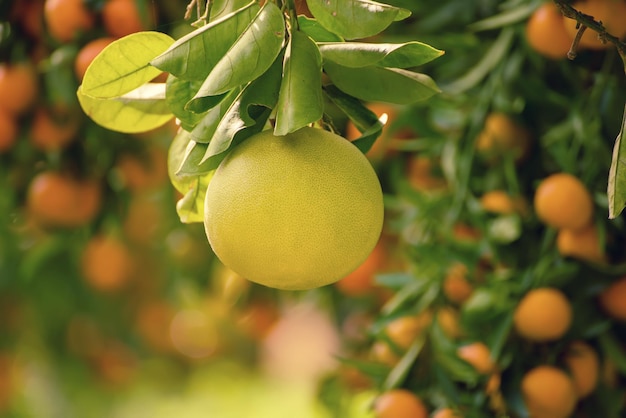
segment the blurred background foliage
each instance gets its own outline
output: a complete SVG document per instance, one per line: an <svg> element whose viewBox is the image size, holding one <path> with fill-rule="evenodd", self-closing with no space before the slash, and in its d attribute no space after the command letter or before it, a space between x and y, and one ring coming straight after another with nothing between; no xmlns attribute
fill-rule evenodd
<svg viewBox="0 0 626 418"><path fill-rule="evenodd" d="M335 285L307 292L278 292L248 282L223 267L211 253L201 224L180 224L175 211L178 196L167 178L166 154L176 128L172 123L147 134L128 135L106 131L82 114L74 95L87 64L110 40L138 30L155 29L179 37L191 29L183 1L101 0L21 0L0 2L0 338L0 417L197 417L373 417L401 417L384 408L398 407L418 418L450 408L467 417L529 417L596 417L626 417L624 402L626 296L623 218L608 221L606 187L613 144L621 128L626 89L623 65L613 47L581 46L575 60L564 59L572 39L564 35L565 21L545 8L553 3L536 0L427 1L397 0L387 2L411 10L412 16L375 38L375 42L420 40L447 53L421 70L435 78L443 93L425 103L402 108L380 103L368 104L375 113L389 115L388 126L368 155L382 180L387 213L384 234L374 252L359 269ZM623 18L612 29L626 35L624 2L608 0L610 13ZM566 173L552 189L540 186L555 173ZM354 127L338 119L348 140L358 136ZM543 367L538 384L529 372Z"/></svg>

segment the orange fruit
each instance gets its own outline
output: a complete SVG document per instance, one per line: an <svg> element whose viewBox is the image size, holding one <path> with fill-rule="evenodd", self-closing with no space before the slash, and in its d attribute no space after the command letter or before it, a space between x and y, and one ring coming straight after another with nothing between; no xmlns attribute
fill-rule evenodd
<svg viewBox="0 0 626 418"><path fill-rule="evenodd" d="M31 182L27 192L27 208L37 223L44 226L61 227L76 227L85 225L93 220L100 210L102 203L102 189L100 183L94 180L85 180L72 177L68 175L53 171L45 171L35 176Z"/></svg>
<svg viewBox="0 0 626 418"><path fill-rule="evenodd" d="M592 262L602 262L606 261L606 255L601 244L597 228L594 223L580 229L560 229L558 233L556 242L559 253L564 256L571 257Z"/></svg>
<svg viewBox="0 0 626 418"><path fill-rule="evenodd" d="M49 34L58 41L64 43L74 41L82 34L92 29L95 24L95 15L88 9L84 0L45 0L44 9L44 19Z"/></svg>
<svg viewBox="0 0 626 418"><path fill-rule="evenodd" d="M104 4L101 14L105 30L110 36L119 38L137 32L148 30L153 25L152 23L155 19L154 15L146 16L142 16L138 7L139 0L107 0ZM156 12L151 6L152 2L142 1L142 6L150 13Z"/></svg>
<svg viewBox="0 0 626 418"><path fill-rule="evenodd" d="M432 418L463 418L463 415L462 415L457 411L451 408L443 408L438 410L433 414Z"/></svg>
<svg viewBox="0 0 626 418"><path fill-rule="evenodd" d="M404 350L408 349L413 342L432 322L432 313L428 309L419 314L399 317L390 322L385 328L385 332L391 341L399 348Z"/></svg>
<svg viewBox="0 0 626 418"><path fill-rule="evenodd" d="M409 157L407 164L406 173L409 184L416 190L421 191L435 191L445 189L446 185L446 180L440 175L442 174L436 172L436 167L435 163L431 157L419 154L416 154Z"/></svg>
<svg viewBox="0 0 626 418"><path fill-rule="evenodd" d="M531 48L542 55L551 59L561 59L566 57L573 41L573 37L566 28L563 16L554 3L550 1L539 6L526 22L525 33L527 41Z"/></svg>
<svg viewBox="0 0 626 418"><path fill-rule="evenodd" d="M38 40L41 39L44 31L43 24L43 10L44 0L22 0L15 3L12 12L12 20L17 21L26 34Z"/></svg>
<svg viewBox="0 0 626 418"><path fill-rule="evenodd" d="M88 67L97 55L107 46L115 40L115 38L109 37L104 37L102 38L95 39L82 46L77 55L74 62L74 71L78 80L81 82Z"/></svg>
<svg viewBox="0 0 626 418"><path fill-rule="evenodd" d="M380 135L366 154L367 157L372 160L377 161L388 155L390 155L389 144L392 138L392 133L389 132L390 127L396 119L398 115L398 109L392 105L385 103L374 102L366 104L367 108L380 118L383 114L387 114L387 121L384 126ZM352 141L360 137L361 133L355 125L349 120L345 129L344 135L348 140Z"/></svg>
<svg viewBox="0 0 626 418"><path fill-rule="evenodd" d="M600 304L605 311L612 317L621 321L626 321L626 277L623 277L616 280L610 285L600 294L599 299Z"/></svg>
<svg viewBox="0 0 626 418"><path fill-rule="evenodd" d="M540 183L536 190L534 198L534 205L535 211L540 220L550 227L558 228L579 229L585 227L591 223L594 208L591 194L584 184L576 177L567 173L557 173L544 178Z"/></svg>
<svg viewBox="0 0 626 418"><path fill-rule="evenodd" d="M480 197L480 206L487 212L504 215L512 214L516 213L523 214L526 212L526 204L522 197L515 198L503 190L493 190L487 192Z"/></svg>
<svg viewBox="0 0 626 418"><path fill-rule="evenodd" d="M449 338L454 339L458 338L464 333L460 325L459 314L457 310L450 306L444 306L437 311L436 315L436 319L439 325L443 331Z"/></svg>
<svg viewBox="0 0 626 418"><path fill-rule="evenodd" d="M530 149L531 141L530 134L527 129L518 123L510 116L504 113L498 112L493 112L488 115L485 120L484 126L477 139L475 144L477 151L489 161L496 161L501 158L503 154L509 154L513 157L515 161L520 161L525 157Z"/></svg>
<svg viewBox="0 0 626 418"><path fill-rule="evenodd" d="M466 301L471 295L473 291L473 287L467 279L468 270L466 265L461 263L454 263L448 270L444 279L442 287L443 292L447 299L451 302L459 305Z"/></svg>
<svg viewBox="0 0 626 418"><path fill-rule="evenodd" d="M570 303L566 296L559 290L554 288L545 287L531 290L521 299L514 312L514 326L519 335L532 341L540 342L556 340L562 337L568 330L572 321L572 308Z"/></svg>
<svg viewBox="0 0 626 418"><path fill-rule="evenodd" d="M18 131L18 126L13 116L2 109L0 109L0 153L6 152L10 150L13 146L17 139Z"/></svg>
<svg viewBox="0 0 626 418"><path fill-rule="evenodd" d="M124 154L119 157L116 167L120 174L123 182L130 190L136 191L148 189L155 189L168 184L167 157L167 152L161 147L155 145L149 147L144 154L137 155L133 154Z"/></svg>
<svg viewBox="0 0 626 418"><path fill-rule="evenodd" d="M67 111L60 108L54 108L38 107L34 114L29 134L29 138L34 147L44 152L57 151L65 147L74 140L79 129L79 121L76 116Z"/></svg>
<svg viewBox="0 0 626 418"><path fill-rule="evenodd" d="M104 383L113 387L124 386L130 383L136 374L137 364L137 359L135 354L129 346L119 341L109 341L101 351L92 359L95 370Z"/></svg>
<svg viewBox="0 0 626 418"><path fill-rule="evenodd" d="M151 300L139 307L135 317L135 327L137 333L146 344L153 349L159 352L169 352L173 350L173 345L169 333L165 332L169 327L175 313L172 307L164 301L155 300Z"/></svg>
<svg viewBox="0 0 626 418"><path fill-rule="evenodd" d="M20 115L30 108L34 102L38 93L38 82L36 73L33 67L27 63L18 63L14 64L0 63L0 107L9 113L15 115Z"/></svg>
<svg viewBox="0 0 626 418"><path fill-rule="evenodd" d="M88 284L95 290L103 292L111 292L119 290L127 284L133 274L134 266L134 262L132 253L128 247L121 239L109 234L101 234L92 237L87 244L83 252L81 259L81 269L83 277Z"/></svg>
<svg viewBox="0 0 626 418"><path fill-rule="evenodd" d="M428 413L426 407L421 399L411 392L405 389L392 389L381 394L374 402L374 414L376 418L428 418Z"/></svg>
<svg viewBox="0 0 626 418"><path fill-rule="evenodd" d="M585 0L572 3L572 7L583 13L593 16L594 19L601 22L610 34L619 38L626 36L626 3L621 0ZM602 50L612 47L612 43L603 43L599 38L596 32L588 28L585 31L580 41L579 46L584 49ZM572 19L564 18L565 29L573 40L577 31L576 26L576 21Z"/></svg>
<svg viewBox="0 0 626 418"><path fill-rule="evenodd" d="M489 348L483 342L475 342L458 347L457 351L458 357L464 360L471 365L481 374L490 374L495 368L495 363L491 356Z"/></svg>
<svg viewBox="0 0 626 418"><path fill-rule="evenodd" d="M584 341L574 341L569 345L565 354L565 363L571 374L577 393L578 397L582 398L591 394L595 389L598 383L599 377L600 363L597 351Z"/></svg>
<svg viewBox="0 0 626 418"><path fill-rule="evenodd" d="M270 330L280 317L278 309L273 304L266 301L254 301L245 306L238 319L237 324L243 332L251 338L258 341L262 340L269 332Z"/></svg>
<svg viewBox="0 0 626 418"><path fill-rule="evenodd" d="M134 244L145 246L151 246L159 243L166 231L167 219L165 210L166 206L162 195L147 193L136 193L131 196L123 222L123 230L126 237Z"/></svg>
<svg viewBox="0 0 626 418"><path fill-rule="evenodd" d="M350 273L342 279L334 284L342 294L349 296L360 296L372 293L377 287L374 282L375 276L381 270L385 263L387 256L386 251L381 240L380 240L366 259L357 269Z"/></svg>
<svg viewBox="0 0 626 418"><path fill-rule="evenodd" d="M570 417L575 408L577 401L576 389L573 382L567 374L562 369L547 365L542 365L534 368L527 372L523 377L521 383L521 390L524 401L529 412L532 418L566 418Z"/></svg>

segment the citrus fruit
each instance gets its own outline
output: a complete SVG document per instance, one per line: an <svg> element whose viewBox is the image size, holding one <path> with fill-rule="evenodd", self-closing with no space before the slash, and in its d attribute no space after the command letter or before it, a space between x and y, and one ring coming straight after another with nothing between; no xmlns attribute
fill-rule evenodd
<svg viewBox="0 0 626 418"><path fill-rule="evenodd" d="M581 12L591 16L597 21L601 22L604 26L608 33L618 38L623 38L626 34L626 2L619 0L585 0L572 3L572 7ZM598 33L588 28L583 34L580 40L579 47L586 49L600 50L610 48L612 43L605 43L599 38ZM573 39L578 29L576 27L577 21L565 17L564 22L566 30Z"/></svg>
<svg viewBox="0 0 626 418"><path fill-rule="evenodd" d="M623 302L626 301L626 277L623 277L616 280L601 293L599 299L600 304L605 311L612 317L622 321L626 321L626 303Z"/></svg>
<svg viewBox="0 0 626 418"><path fill-rule="evenodd" d="M154 20L154 16L147 16L143 17L138 6L141 2L142 9L149 13L153 13L154 9L149 5L153 2L136 0L107 0L104 4L101 14L105 30L110 36L119 38L137 32L148 30L151 22Z"/></svg>
<svg viewBox="0 0 626 418"><path fill-rule="evenodd" d="M560 229L558 233L556 242L558 251L561 255L575 258L592 262L602 262L606 260L606 256L602 245L601 244L597 228L594 223L580 229Z"/></svg>
<svg viewBox="0 0 626 418"><path fill-rule="evenodd" d="M463 417L460 413L456 411L451 408L443 408L438 410L437 410L432 417L433 418L461 418Z"/></svg>
<svg viewBox="0 0 626 418"><path fill-rule="evenodd" d="M25 112L33 103L36 98L38 91L38 82L34 68L29 63L16 63L14 64L0 63L0 107L9 113L15 115L19 115Z"/></svg>
<svg viewBox="0 0 626 418"><path fill-rule="evenodd" d="M323 286L337 281L358 267L367 257L376 245L382 229L383 217L382 191L375 172L364 155L348 141L330 132L306 127L285 136L274 136L271 131L264 131L249 138L230 152L219 166L209 184L205 201L204 224L208 239L216 255L229 268L251 281L279 289L300 290Z"/></svg>
<svg viewBox="0 0 626 418"><path fill-rule="evenodd" d="M367 108L379 118L385 113L387 116L387 120L383 127L380 135L366 154L369 159L373 161L379 161L384 158L393 155L393 151L389 147L392 140L396 134L393 130L393 125L398 116L398 109L391 104L379 102L372 102L367 104ZM361 137L361 133L353 122L349 120L346 125L345 130L345 136L348 140L352 141Z"/></svg>
<svg viewBox="0 0 626 418"><path fill-rule="evenodd" d="M520 197L514 197L502 190L492 190L487 192L480 197L480 205L486 212L504 215L516 213L523 214L526 212L526 202Z"/></svg>
<svg viewBox="0 0 626 418"><path fill-rule="evenodd" d="M0 153L6 152L11 149L16 141L18 133L18 125L14 117L10 114L4 110L0 109Z"/></svg>
<svg viewBox="0 0 626 418"><path fill-rule="evenodd" d="M550 227L561 228L579 229L590 224L593 213L593 202L591 194L584 184L576 177L567 173L555 173L542 180L536 190L534 198L534 205L535 211L540 220Z"/></svg>
<svg viewBox="0 0 626 418"><path fill-rule="evenodd" d="M66 110L59 107L55 108L42 107L36 109L32 120L29 135L29 139L33 146L38 149L45 152L50 151L57 151L65 147L74 140L80 126L77 117Z"/></svg>
<svg viewBox="0 0 626 418"><path fill-rule="evenodd" d="M428 309L416 315L402 316L393 320L385 327L385 331L390 340L399 348L407 350L413 342L432 322L432 314Z"/></svg>
<svg viewBox="0 0 626 418"><path fill-rule="evenodd" d="M572 320L572 308L570 302L560 290L553 288L544 287L531 290L521 299L514 312L514 326L517 332L523 337L532 341L542 342L555 340L563 336L569 328Z"/></svg>
<svg viewBox="0 0 626 418"><path fill-rule="evenodd" d="M546 2L538 7L528 20L525 29L526 38L529 45L536 51L542 55L551 59L561 59L566 57L572 43L574 36L565 28L564 18L553 2Z"/></svg>
<svg viewBox="0 0 626 418"><path fill-rule="evenodd" d="M126 244L120 239L112 235L96 235L90 239L86 246L82 255L81 264L82 273L84 278L89 285L96 290L106 292L117 291L127 284L132 275L134 267L134 263L132 253Z"/></svg>
<svg viewBox="0 0 626 418"><path fill-rule="evenodd" d="M87 7L83 0L46 0L44 6L44 19L48 31L53 38L60 42L70 42L77 39L78 36L94 27L95 23L95 16Z"/></svg>
<svg viewBox="0 0 626 418"><path fill-rule="evenodd" d="M441 173L437 172L437 166L431 157L419 154L416 154L409 157L407 164L406 173L409 184L416 190L421 191L435 191L445 189L447 184Z"/></svg>
<svg viewBox="0 0 626 418"><path fill-rule="evenodd" d="M467 279L468 270L466 265L461 263L454 263L448 270L444 278L442 289L444 294L449 301L456 304L461 304L467 300L471 295L473 291L473 287Z"/></svg>
<svg viewBox="0 0 626 418"><path fill-rule="evenodd" d="M78 80L81 82L88 67L97 55L107 46L113 42L116 38L108 37L101 37L93 40L82 46L75 58L74 65L74 71Z"/></svg>
<svg viewBox="0 0 626 418"><path fill-rule="evenodd" d="M494 370L495 364L491 356L489 348L483 342L475 342L460 346L457 350L457 355L475 368L480 374L489 374Z"/></svg>
<svg viewBox="0 0 626 418"><path fill-rule="evenodd" d="M574 341L569 345L565 354L565 363L571 374L579 398L589 396L595 389L598 383L599 377L600 362L597 352L590 345L583 341Z"/></svg>
<svg viewBox="0 0 626 418"><path fill-rule="evenodd" d="M422 400L417 396L411 392L405 389L393 389L381 394L374 402L374 416L377 418L428 418L428 412Z"/></svg>
<svg viewBox="0 0 626 418"><path fill-rule="evenodd" d="M501 112L492 112L486 117L484 126L477 139L475 144L477 151L489 161L496 161L506 154L511 155L515 161L520 161L526 156L530 148L531 142L530 133L510 116Z"/></svg>
<svg viewBox="0 0 626 418"><path fill-rule="evenodd" d="M436 313L436 320L438 324L442 330L449 338L454 339L460 337L463 333L460 323L460 316L457 310L450 306L442 306Z"/></svg>
<svg viewBox="0 0 626 418"><path fill-rule="evenodd" d="M340 292L348 296L359 296L372 293L376 288L374 281L376 274L380 271L384 264L387 257L386 251L381 240L379 241L365 261L356 269L344 277L335 284Z"/></svg>
<svg viewBox="0 0 626 418"><path fill-rule="evenodd" d="M568 375L562 369L547 365L541 365L532 369L525 374L522 379L521 386L522 395L527 408L532 418L566 418L570 416L574 410L577 402L576 388Z"/></svg>

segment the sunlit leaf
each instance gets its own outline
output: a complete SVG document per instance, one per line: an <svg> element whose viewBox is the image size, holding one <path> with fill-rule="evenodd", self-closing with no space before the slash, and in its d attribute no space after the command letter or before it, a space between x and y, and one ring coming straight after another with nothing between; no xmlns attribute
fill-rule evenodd
<svg viewBox="0 0 626 418"><path fill-rule="evenodd" d="M209 21L212 21L234 12L250 4L250 0L211 0L210 11L210 17Z"/></svg>
<svg viewBox="0 0 626 418"><path fill-rule="evenodd" d="M165 100L165 85L161 83L148 83L122 96L107 99L92 97L83 93L82 88L78 90L77 95L84 112L96 123L106 128L120 132L131 133L144 132L159 127L171 120L173 116Z"/></svg>
<svg viewBox="0 0 626 418"><path fill-rule="evenodd" d="M375 35L386 29L392 22L402 20L410 16L410 11L389 5L368 0L307 0L308 7L320 24L330 31L346 39L358 39Z"/></svg>
<svg viewBox="0 0 626 418"><path fill-rule="evenodd" d="M625 107L622 122L621 130L616 139L614 146L612 159L609 174L607 193L609 204L609 218L614 219L621 213L626 205L626 105Z"/></svg>
<svg viewBox="0 0 626 418"><path fill-rule="evenodd" d="M243 85L259 77L270 67L280 52L283 45L285 34L285 25L282 13L274 3L268 2L263 7L243 33L235 43L213 68L196 95L195 99L221 95L236 87Z"/></svg>
<svg viewBox="0 0 626 418"><path fill-rule="evenodd" d="M150 64L183 80L204 80L215 66L231 47L248 26L259 10L259 5L254 2L246 6L209 23L177 40L164 52L153 58Z"/></svg>
<svg viewBox="0 0 626 418"><path fill-rule="evenodd" d="M346 93L365 101L379 101L400 104L410 104L427 99L440 91L434 81L427 75L402 69L376 67L372 66L357 68L350 68L327 60L324 64L324 69L336 86Z"/></svg>
<svg viewBox="0 0 626 418"><path fill-rule="evenodd" d="M274 131L275 135L286 135L322 118L324 105L321 86L322 80L322 60L317 45L305 34L295 30L291 36L284 57L283 74L278 101L276 108L276 123Z"/></svg>
<svg viewBox="0 0 626 418"><path fill-rule="evenodd" d="M397 68L407 68L422 65L431 61L443 55L444 51L439 50L421 42L414 41L401 44L378 43L340 42L322 43L318 46L324 60L331 60L346 67L364 67L374 65L382 67Z"/></svg>
<svg viewBox="0 0 626 418"><path fill-rule="evenodd" d="M177 203L176 206L177 213L182 223L190 223L203 222L204 218L204 202L209 182L212 177L214 172L213 172L200 176L194 177L190 188Z"/></svg>
<svg viewBox="0 0 626 418"><path fill-rule="evenodd" d="M317 22L317 20L309 18L303 15L297 17L298 20L299 30L303 32L317 42L342 42L344 38L342 38L336 34L329 31Z"/></svg>
<svg viewBox="0 0 626 418"><path fill-rule="evenodd" d="M81 87L83 94L96 98L110 98L120 96L131 91L148 82L160 74L160 70L150 65L150 61L169 47L175 41L169 36L159 32L148 31L135 33L119 39L113 42L103 49L100 54L96 56L87 69L83 79Z"/></svg>

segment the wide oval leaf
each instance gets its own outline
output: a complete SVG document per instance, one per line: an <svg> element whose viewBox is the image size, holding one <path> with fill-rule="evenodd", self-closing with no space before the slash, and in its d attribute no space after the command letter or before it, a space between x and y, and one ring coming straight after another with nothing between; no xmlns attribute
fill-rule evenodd
<svg viewBox="0 0 626 418"><path fill-rule="evenodd" d="M151 61L152 65L181 79L202 81L206 78L213 68L232 46L257 14L259 10L259 5L254 2L236 11L223 16L207 25L201 27L174 42L168 49Z"/></svg>
<svg viewBox="0 0 626 418"><path fill-rule="evenodd" d="M405 19L412 14L408 10L369 0L306 0L312 13L322 26L345 39L358 39L376 35L384 30L393 22Z"/></svg>
<svg viewBox="0 0 626 418"><path fill-rule="evenodd" d="M305 34L299 31L293 31L284 56L283 73L278 101L276 108L276 123L274 131L275 135L286 135L322 118L324 105L321 86L322 80L322 61L319 49L314 41Z"/></svg>
<svg viewBox="0 0 626 418"><path fill-rule="evenodd" d="M440 91L434 81L427 75L406 70L371 66L359 68L345 67L330 61L324 63L324 69L336 86L346 93L365 101L380 101L399 104L410 104L427 99Z"/></svg>
<svg viewBox="0 0 626 418"><path fill-rule="evenodd" d="M343 38L338 35L334 33L329 31L320 24L317 20L309 18L303 15L299 15L297 18L298 22L298 26L299 30L303 32L317 42L343 42Z"/></svg>
<svg viewBox="0 0 626 418"><path fill-rule="evenodd" d="M383 67L396 68L407 68L419 66L429 62L443 55L444 51L439 50L429 45L416 41L413 41L401 44L379 43L341 42L320 43L319 48L324 60L331 60L344 66L354 68L370 66L374 65Z"/></svg>
<svg viewBox="0 0 626 418"><path fill-rule="evenodd" d="M283 14L274 3L268 2L261 9L240 37L214 67L204 82L194 99L221 95L236 87L240 86L254 80L264 73L272 64L282 49L285 35L285 24Z"/></svg>
<svg viewBox="0 0 626 418"><path fill-rule="evenodd" d="M626 205L626 106L623 115L622 126L614 144L611 166L610 165L607 193L609 208L609 218L614 219L621 213Z"/></svg>
<svg viewBox="0 0 626 418"><path fill-rule="evenodd" d="M169 47L175 41L169 36L159 32L147 31L132 34L116 40L103 49L100 54L96 56L87 69L81 85L82 94L97 98L113 98L127 93L148 82L161 73L160 70L150 65L150 61Z"/></svg>
<svg viewBox="0 0 626 418"><path fill-rule="evenodd" d="M167 105L165 98L165 85L161 83L148 83L120 97L108 98L101 98L89 96L83 92L82 87L78 89L77 95L84 112L96 123L110 130L127 133L135 133L148 131L163 125L172 119L173 115Z"/></svg>

